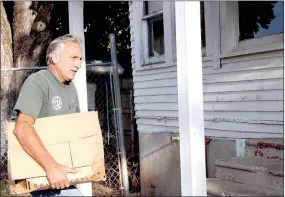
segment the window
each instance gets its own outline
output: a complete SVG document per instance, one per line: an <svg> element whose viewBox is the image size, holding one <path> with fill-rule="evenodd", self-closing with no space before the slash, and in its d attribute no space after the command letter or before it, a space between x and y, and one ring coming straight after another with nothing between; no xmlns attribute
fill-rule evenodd
<svg viewBox="0 0 285 197"><path fill-rule="evenodd" d="M148 69L154 66L163 67L173 65L176 60L176 49L175 26L175 2L151 1L137 1L132 3L133 14L135 21L134 25L135 45L135 60L137 69Z"/></svg>
<svg viewBox="0 0 285 197"><path fill-rule="evenodd" d="M238 2L231 2L220 2L220 16L221 42L221 58L239 55L258 53L267 51L283 49L283 31L284 25L283 20L284 8L283 6L284 2L280 1L271 1L261 2L257 1L249 2L244 1Z"/></svg>
<svg viewBox="0 0 285 197"><path fill-rule="evenodd" d="M239 16L239 31L240 35L239 39L242 40L257 38L278 34L283 32L284 26L284 22L283 17L284 13L283 6L283 2L279 1L279 2L275 1L253 2L248 2L244 1L242 2L238 2Z"/></svg>
<svg viewBox="0 0 285 197"><path fill-rule="evenodd" d="M204 3L202 0L200 3L201 22L201 40L202 38L201 42L202 48L205 48L206 46L206 42L205 27L205 14L204 9L205 11L204 7Z"/></svg>
<svg viewBox="0 0 285 197"><path fill-rule="evenodd" d="M163 12L163 2L159 2L151 1L149 2L144 2L144 15L143 19L147 20L148 28L148 53L149 57L157 57L163 55L164 55L165 52L164 47L165 49L164 40L164 33Z"/></svg>
<svg viewBox="0 0 285 197"><path fill-rule="evenodd" d="M204 3L202 0L200 3L200 13L201 19L200 17L201 25L201 43L202 51L202 55L204 58L207 54L206 53L206 40L205 25L205 14Z"/></svg>
<svg viewBox="0 0 285 197"><path fill-rule="evenodd" d="M148 69L154 67L162 67L174 65L176 62L176 41L175 6L175 2L157 1L134 1L132 7L135 21L134 25L135 45L135 60L137 69ZM201 2L201 32L202 44L201 42L203 56L208 55L208 50L206 53L206 43L210 42L206 39L205 21L204 2Z"/></svg>

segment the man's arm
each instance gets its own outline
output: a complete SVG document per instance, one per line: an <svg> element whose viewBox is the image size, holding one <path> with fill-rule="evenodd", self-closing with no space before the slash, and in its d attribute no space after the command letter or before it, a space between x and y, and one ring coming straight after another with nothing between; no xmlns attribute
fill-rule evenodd
<svg viewBox="0 0 285 197"><path fill-rule="evenodd" d="M19 113L14 131L16 137L23 148L45 171L48 179L52 187L58 189L62 188L69 187L69 182L66 175L68 173L75 173L76 171L75 169L69 168L65 166L60 165L56 162L45 148L41 140L35 130L33 124L34 120L31 116L23 114L24 113Z"/></svg>

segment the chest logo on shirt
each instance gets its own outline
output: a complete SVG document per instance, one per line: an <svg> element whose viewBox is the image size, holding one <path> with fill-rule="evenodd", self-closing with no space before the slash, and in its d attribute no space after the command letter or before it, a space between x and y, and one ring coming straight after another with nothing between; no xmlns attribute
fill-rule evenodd
<svg viewBox="0 0 285 197"><path fill-rule="evenodd" d="M52 99L52 105L55 110L60 110L62 106L62 101L61 97L58 96L54 96Z"/></svg>

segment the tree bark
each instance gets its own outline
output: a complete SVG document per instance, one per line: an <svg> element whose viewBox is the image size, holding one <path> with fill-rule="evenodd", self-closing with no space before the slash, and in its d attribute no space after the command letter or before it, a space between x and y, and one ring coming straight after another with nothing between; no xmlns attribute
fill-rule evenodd
<svg viewBox="0 0 285 197"><path fill-rule="evenodd" d="M29 36L31 32L32 25L35 18L35 14L33 12L30 8L32 4L32 1L15 1L14 8L13 27L14 31L13 36L14 40L13 44L14 48L14 66L16 67L31 66L29 65L28 64L27 54L27 50L32 44L33 43L28 43L24 40L29 38Z"/></svg>
<svg viewBox="0 0 285 197"><path fill-rule="evenodd" d="M12 41L12 37L11 28L9 23L7 17L3 4L2 0L1 3L1 69L9 68L13 67ZM12 77L11 79L12 72L9 72L1 71L1 95L0 93L1 101L1 152L1 156L2 158L3 154L7 148L7 144L5 142L7 138L6 137L6 133L3 131L6 131L6 120L7 122L10 107L9 106L9 85L11 81Z"/></svg>
<svg viewBox="0 0 285 197"><path fill-rule="evenodd" d="M28 67L35 66L40 60L40 59L45 52L47 46L51 40L51 32L48 27L50 20L51 16L51 12L53 8L53 4L49 2L43 2L21 1L15 1L14 12L14 20L13 24L14 32L14 67Z"/></svg>

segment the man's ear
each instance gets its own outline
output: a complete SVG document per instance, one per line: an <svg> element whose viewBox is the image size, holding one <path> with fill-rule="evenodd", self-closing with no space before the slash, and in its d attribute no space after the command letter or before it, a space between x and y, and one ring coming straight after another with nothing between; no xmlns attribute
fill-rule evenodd
<svg viewBox="0 0 285 197"><path fill-rule="evenodd" d="M52 53L50 57L51 57L51 62L54 64L58 63L59 59L59 57L57 53Z"/></svg>

